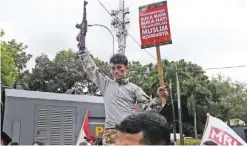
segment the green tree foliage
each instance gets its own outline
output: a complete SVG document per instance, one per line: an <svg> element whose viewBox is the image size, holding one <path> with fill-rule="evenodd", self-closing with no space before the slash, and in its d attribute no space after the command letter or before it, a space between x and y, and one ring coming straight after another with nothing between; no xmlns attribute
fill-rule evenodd
<svg viewBox="0 0 247 146"><path fill-rule="evenodd" d="M23 45L23 43L19 43L15 41L17 40L13 39L12 40L8 42L9 47L12 48L12 49L15 53L14 60L15 60L15 64L19 71L21 71L26 68L26 66L27 62L31 59L32 55L25 52L28 47L27 45Z"/></svg>
<svg viewBox="0 0 247 146"><path fill-rule="evenodd" d="M10 48L9 48L8 43L7 45L4 41L1 45L1 83L6 86L12 87L18 75L18 71L15 65L15 59L14 61L15 52L9 49L12 49Z"/></svg>
<svg viewBox="0 0 247 146"><path fill-rule="evenodd" d="M102 61L98 58L95 58L92 56L95 63L104 74L112 79L113 79L113 77L110 71L110 64L107 62Z"/></svg>
<svg viewBox="0 0 247 146"><path fill-rule="evenodd" d="M247 90L246 86L247 87L245 83L237 82L232 82L230 78L226 78L220 75L216 76L218 77L212 79L211 84L211 92L213 93L213 97L210 103L211 104L210 109L216 117L217 117L225 121L229 120L227 119L239 118L247 122Z"/></svg>
<svg viewBox="0 0 247 146"><path fill-rule="evenodd" d="M71 89L77 81L82 81L84 76L83 71L80 60L78 54L69 49L70 50L63 50L57 53L57 54L53 60L50 60L47 55L43 54L35 59L35 67L33 68L31 73L27 71L22 74L22 79L23 77L22 83L27 83L30 89L35 91L54 92L64 92L68 89Z"/></svg>
<svg viewBox="0 0 247 146"><path fill-rule="evenodd" d="M47 55L43 54L35 59L36 64L31 73L27 71L22 74L22 83L28 84L30 90L38 91L51 92L64 93L68 89L76 89L77 94L88 94L97 95L99 91L97 87L88 79L83 69L82 63L78 53L71 50L73 49L69 49L67 50L63 50L57 53L54 59L50 60ZM96 63L102 70L106 75L109 75L109 71L110 67L106 62L101 61L97 58L93 58ZM82 89L87 88L86 92Z"/></svg>
<svg viewBox="0 0 247 146"><path fill-rule="evenodd" d="M20 77L20 72L27 67L25 66L32 56L32 55L25 52L28 46L26 45L23 46L23 43L19 43L14 39L13 38L10 42L1 41L1 81L3 85L7 86L12 87ZM4 35L5 34L3 30L0 30L0 37L3 37Z"/></svg>
<svg viewBox="0 0 247 146"><path fill-rule="evenodd" d="M18 72L16 68L15 63L14 56L16 56L16 52L10 47L9 46L5 41L1 41L0 43L1 51L1 84L6 85L4 86L9 86L9 87L13 86L14 83L18 74ZM1 28L0 33L0 37L3 37L5 33L4 32Z"/></svg>

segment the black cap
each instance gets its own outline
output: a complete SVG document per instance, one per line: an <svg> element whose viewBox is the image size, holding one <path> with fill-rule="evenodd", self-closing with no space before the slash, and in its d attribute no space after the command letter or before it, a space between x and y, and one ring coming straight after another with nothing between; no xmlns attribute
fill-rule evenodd
<svg viewBox="0 0 247 146"><path fill-rule="evenodd" d="M4 145L8 145L12 140L5 132L2 132L1 135L1 140L3 141Z"/></svg>

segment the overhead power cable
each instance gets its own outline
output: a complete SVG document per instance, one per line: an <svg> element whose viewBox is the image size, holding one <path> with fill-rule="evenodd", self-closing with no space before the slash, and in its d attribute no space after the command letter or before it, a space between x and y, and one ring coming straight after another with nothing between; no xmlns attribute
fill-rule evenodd
<svg viewBox="0 0 247 146"><path fill-rule="evenodd" d="M203 70L214 70L225 69L238 68L247 67L247 65L239 65L237 66L228 66L215 68L207 68Z"/></svg>

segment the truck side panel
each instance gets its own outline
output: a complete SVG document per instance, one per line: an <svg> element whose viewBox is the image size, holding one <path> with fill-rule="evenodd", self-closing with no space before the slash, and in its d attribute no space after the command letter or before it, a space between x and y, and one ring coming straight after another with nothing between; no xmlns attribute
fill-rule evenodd
<svg viewBox="0 0 247 146"><path fill-rule="evenodd" d="M20 144L26 145L28 144L32 144L33 140L34 130L34 123L35 115L34 117L35 106L34 101L30 100L23 99L19 98L12 98L6 97L5 106L5 110L3 127L3 131L7 133L13 140L20 140L18 141L11 141L13 142L17 142ZM16 134L17 133L12 133L16 131L17 130L13 129L13 122L16 120L20 121L21 125L20 130L20 139L16 139L14 138Z"/></svg>
<svg viewBox="0 0 247 146"><path fill-rule="evenodd" d="M61 145L63 144L68 145L75 142L75 138L72 133L75 133L76 119L76 108L68 107L54 106L50 106L36 105L35 116L34 137L34 139L38 141L42 141L48 144L55 145Z"/></svg>
<svg viewBox="0 0 247 146"><path fill-rule="evenodd" d="M104 103L94 103L78 101L72 100L73 101L55 100L51 99L51 100L39 98L27 98L19 97L17 92L16 97L10 96L6 96L5 109L5 114L3 130L5 132L11 137L20 145L32 145L33 141L38 140L44 140L45 144L49 145L50 144L71 145L75 144L76 139L79 134L85 115L86 110L90 111L89 121L91 134L102 136L103 132L102 130L104 123L105 118L104 109ZM74 95L68 95L68 98L73 98ZM20 121L19 126L14 122ZM58 96L61 94L57 94Z"/></svg>

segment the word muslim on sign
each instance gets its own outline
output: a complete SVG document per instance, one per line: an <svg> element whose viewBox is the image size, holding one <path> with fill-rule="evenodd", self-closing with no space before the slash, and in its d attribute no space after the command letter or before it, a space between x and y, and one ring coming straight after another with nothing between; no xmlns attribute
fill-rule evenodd
<svg viewBox="0 0 247 146"><path fill-rule="evenodd" d="M151 47L159 45L172 44L170 29L169 22L167 6L167 1L163 1L163 2L156 3L143 6L139 7L139 19L140 29L141 43L141 47L142 49Z"/></svg>

